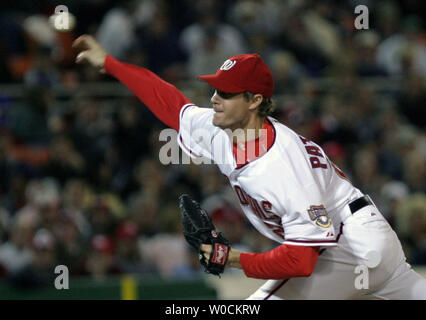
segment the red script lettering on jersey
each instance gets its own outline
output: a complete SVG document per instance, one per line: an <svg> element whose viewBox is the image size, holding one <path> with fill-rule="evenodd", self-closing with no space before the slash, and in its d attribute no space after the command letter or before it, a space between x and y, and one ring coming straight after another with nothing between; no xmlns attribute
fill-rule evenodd
<svg viewBox="0 0 426 320"><path fill-rule="evenodd" d="M251 210L259 219L263 221L264 225L277 235L279 236L279 238L284 240L284 230L282 224L281 217L280 217L272 212L272 204L268 201L261 201L260 205L259 202L255 199L249 195L239 186L235 185L233 187L235 191L242 206L249 206Z"/></svg>

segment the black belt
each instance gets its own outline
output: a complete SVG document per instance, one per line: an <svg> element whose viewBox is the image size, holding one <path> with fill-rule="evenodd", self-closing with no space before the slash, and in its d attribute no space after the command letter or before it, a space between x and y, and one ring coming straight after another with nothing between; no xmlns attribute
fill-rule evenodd
<svg viewBox="0 0 426 320"><path fill-rule="evenodd" d="M348 204L352 214L364 207L370 205L374 205L368 196L364 196L362 197L357 199Z"/></svg>

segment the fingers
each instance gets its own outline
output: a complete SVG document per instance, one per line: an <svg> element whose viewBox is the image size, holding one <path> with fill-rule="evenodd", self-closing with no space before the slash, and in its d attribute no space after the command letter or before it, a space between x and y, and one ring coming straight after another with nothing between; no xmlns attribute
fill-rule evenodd
<svg viewBox="0 0 426 320"><path fill-rule="evenodd" d="M95 39L95 38L89 35L82 35L75 40L72 45L74 49L77 49L78 54L76 58L76 63L80 64L84 62L89 62L93 66L100 69L98 70L102 73L106 73L104 66L105 59L107 54L100 45Z"/></svg>
<svg viewBox="0 0 426 320"><path fill-rule="evenodd" d="M93 48L100 45L98 43L96 40L93 36L89 35L85 35L85 41L87 45L91 48Z"/></svg>
<svg viewBox="0 0 426 320"><path fill-rule="evenodd" d="M88 52L87 51L83 51L79 53L76 58L76 63L81 63L87 60L87 56Z"/></svg>
<svg viewBox="0 0 426 320"><path fill-rule="evenodd" d="M212 249L212 246L210 245L202 244L200 248L200 250L205 258L208 260L209 260Z"/></svg>
<svg viewBox="0 0 426 320"><path fill-rule="evenodd" d="M89 49L94 47L98 44L97 43L93 36L87 35L82 35L75 40L72 45L73 48Z"/></svg>
<svg viewBox="0 0 426 320"><path fill-rule="evenodd" d="M201 244L200 249L203 252L208 252L210 253L212 249L212 246L210 245L205 244Z"/></svg>
<svg viewBox="0 0 426 320"><path fill-rule="evenodd" d="M85 46L86 39L85 41L86 35L83 35L77 38L77 39L73 41L72 47L75 48L81 48Z"/></svg>

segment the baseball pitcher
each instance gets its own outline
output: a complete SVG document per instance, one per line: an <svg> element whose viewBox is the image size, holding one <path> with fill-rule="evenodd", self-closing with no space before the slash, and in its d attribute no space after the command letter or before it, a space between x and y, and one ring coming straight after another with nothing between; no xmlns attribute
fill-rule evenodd
<svg viewBox="0 0 426 320"><path fill-rule="evenodd" d="M238 198L242 209L247 218L260 233L281 245L266 253L247 253L234 250L223 235L216 231L206 212L187 195L181 197L180 204L186 239L200 254L200 259L206 270L214 274L220 274L226 266L241 268L247 277L266 279L266 283L249 297L249 299L426 299L426 281L407 264L400 242L396 235L368 195L362 194L328 158L321 147L270 117L274 81L270 70L258 54L244 54L228 58L215 74L198 77L216 89L211 99L213 108L198 107L173 86L146 69L120 62L106 53L93 37L84 34L73 43L78 50L77 63L86 62L116 78L130 89L162 122L178 131L178 144L190 157L210 159L228 179ZM357 286L357 278L361 269L368 272L368 285Z"/></svg>

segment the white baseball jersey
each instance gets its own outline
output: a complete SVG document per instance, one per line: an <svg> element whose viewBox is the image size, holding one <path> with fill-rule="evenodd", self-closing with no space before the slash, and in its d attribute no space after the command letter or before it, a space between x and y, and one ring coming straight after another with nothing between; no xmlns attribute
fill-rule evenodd
<svg viewBox="0 0 426 320"><path fill-rule="evenodd" d="M201 108L189 103L181 109L178 142L181 148L191 157L208 159L218 165L222 173L226 176L237 195L244 213L258 231L269 238L283 244L313 246L323 246L325 250L319 257L312 276L280 280L269 280L248 299L426 299L426 280L412 270L407 263L400 243L395 233L376 207L372 204L359 209L353 215L348 205L350 202L363 196L362 192L353 186L344 175L326 156L321 148L272 118L267 119L273 127L275 139L267 152L244 165L237 165L233 150L233 142L225 131L212 125L214 109ZM361 270L367 270L369 276L359 275Z"/></svg>
<svg viewBox="0 0 426 320"><path fill-rule="evenodd" d="M239 168L233 154L232 143L225 131L212 125L214 110L188 105L181 109L180 129L178 141L183 150L193 157L203 157L213 160L228 179L238 197L242 210L256 229L267 237L280 243L295 245L324 246L334 246L339 233L340 223L345 217L341 217L335 209L359 197L363 194L339 173L337 168L333 166L319 146L299 135L273 118L268 118L275 131L275 141L268 151L260 157Z"/></svg>

